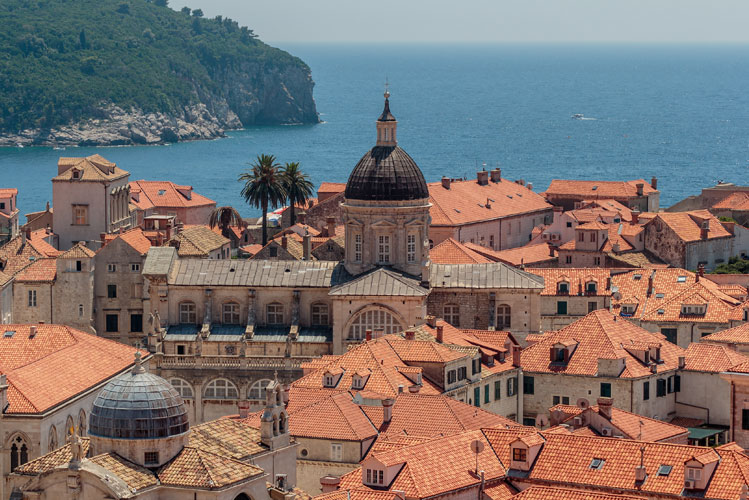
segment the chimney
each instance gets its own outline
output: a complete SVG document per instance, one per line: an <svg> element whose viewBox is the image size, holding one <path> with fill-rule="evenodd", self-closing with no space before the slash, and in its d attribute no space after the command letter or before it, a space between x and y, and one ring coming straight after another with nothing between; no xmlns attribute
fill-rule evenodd
<svg viewBox="0 0 749 500"><path fill-rule="evenodd" d="M708 234L710 229L709 224L710 226L709 220L706 220L701 223L700 234L700 239L704 240L708 238Z"/></svg>
<svg viewBox="0 0 749 500"><path fill-rule="evenodd" d="M442 184L443 188L448 189L450 189L451 183L451 178L443 176L442 179Z"/></svg>
<svg viewBox="0 0 749 500"><path fill-rule="evenodd" d="M533 184L529 182L527 185L528 190L532 191L533 189Z"/></svg>
<svg viewBox="0 0 749 500"><path fill-rule="evenodd" d="M485 205L486 208L489 209L491 208L491 201L487 196L487 199Z"/></svg>
<svg viewBox="0 0 749 500"><path fill-rule="evenodd" d="M432 327L430 328L435 328L437 324L437 320L436 316L432 315L427 315L425 319L428 326Z"/></svg>
<svg viewBox="0 0 749 500"><path fill-rule="evenodd" d="M726 221L726 222L721 221L721 224L727 232L731 234L732 236L735 235L735 222L730 222Z"/></svg>
<svg viewBox="0 0 749 500"><path fill-rule="evenodd" d="M653 289L653 274L651 273L648 279L648 287L647 289L646 296L650 297L652 295Z"/></svg>
<svg viewBox="0 0 749 500"><path fill-rule="evenodd" d="M320 478L322 493L329 493L333 492L337 490L340 484L340 477L329 475Z"/></svg>
<svg viewBox="0 0 749 500"><path fill-rule="evenodd" d="M479 185L487 185L488 181L489 173L484 170L477 172L477 181Z"/></svg>
<svg viewBox="0 0 749 500"><path fill-rule="evenodd" d="M606 282L606 290L611 290L611 276L608 276Z"/></svg>
<svg viewBox="0 0 749 500"><path fill-rule="evenodd" d="M415 331L411 329L405 331L405 339L408 340L414 340L415 338Z"/></svg>
<svg viewBox="0 0 749 500"><path fill-rule="evenodd" d="M600 397L597 399L598 409L599 414L608 420L611 420L612 416L612 411L613 399L608 397Z"/></svg>
<svg viewBox="0 0 749 500"><path fill-rule="evenodd" d="M398 394L402 394L404 391L404 386L403 384L399 384L398 387Z"/></svg>
<svg viewBox="0 0 749 500"><path fill-rule="evenodd" d="M637 192L637 196L643 196L644 190L644 183L638 183L636 184Z"/></svg>
<svg viewBox="0 0 749 500"><path fill-rule="evenodd" d="M305 261L309 261L311 257L311 237L308 231L304 233L303 240L303 258Z"/></svg>
<svg viewBox="0 0 749 500"><path fill-rule="evenodd" d="M336 234L336 221L335 217L329 217L326 219L327 227L327 236L330 237L334 237Z"/></svg>
<svg viewBox="0 0 749 500"><path fill-rule="evenodd" d="M372 331L371 329L367 329L365 333L365 340L367 341L371 341L372 339Z"/></svg>
<svg viewBox="0 0 749 500"><path fill-rule="evenodd" d="M247 418L249 414L250 402L247 400L240 400L238 403L239 418L243 419Z"/></svg>
<svg viewBox="0 0 749 500"><path fill-rule="evenodd" d="M684 369L685 367L685 356L679 356L678 359L678 368L680 369Z"/></svg>
<svg viewBox="0 0 749 500"><path fill-rule="evenodd" d="M657 185L658 181L657 177L653 176L651 179L651 187L655 190L657 190Z"/></svg>
<svg viewBox="0 0 749 500"><path fill-rule="evenodd" d="M639 209L636 208L631 211L631 224L636 226L639 222L639 217L640 213Z"/></svg>
<svg viewBox="0 0 749 500"><path fill-rule="evenodd" d="M410 394L411 393L414 394L419 393L420 387L419 385L415 384L412 385L410 385L408 389Z"/></svg>
<svg viewBox="0 0 749 500"><path fill-rule="evenodd" d="M501 170L500 168L496 168L491 170L490 174L491 178L491 181L496 183L501 182Z"/></svg>
<svg viewBox="0 0 749 500"><path fill-rule="evenodd" d="M306 219L307 213L304 211L302 211L297 214L297 222L300 224L306 224Z"/></svg>
<svg viewBox="0 0 749 500"><path fill-rule="evenodd" d="M521 347L517 345L513 345L511 346L512 352L512 365L515 367L520 367L521 365Z"/></svg>
<svg viewBox="0 0 749 500"><path fill-rule="evenodd" d="M705 270L704 265L705 264L699 264L698 267L696 277L696 281L699 281L700 278L704 277Z"/></svg>
<svg viewBox="0 0 749 500"><path fill-rule="evenodd" d="M288 240L286 235L283 235L281 239L281 246L283 249L287 249Z"/></svg>
<svg viewBox="0 0 749 500"><path fill-rule="evenodd" d="M443 343L444 339L443 334L443 325L437 325L436 328L436 341L439 343Z"/></svg>
<svg viewBox="0 0 749 500"><path fill-rule="evenodd" d="M645 481L647 475L646 472L644 465L638 465L635 469L635 478L636 482L641 482Z"/></svg>
<svg viewBox="0 0 749 500"><path fill-rule="evenodd" d="M549 245L549 255L550 257L554 257L555 256L555 252L554 247L553 245Z"/></svg>
<svg viewBox="0 0 749 500"><path fill-rule="evenodd" d="M392 418L392 411L395 400L391 398L387 398L382 401L383 413L383 423L389 423ZM402 386L399 386L399 392L403 392L401 390Z"/></svg>
<svg viewBox="0 0 749 500"><path fill-rule="evenodd" d="M618 254L620 251L620 246L619 242L617 242L612 245L612 249L613 253Z"/></svg>
<svg viewBox="0 0 749 500"><path fill-rule="evenodd" d="M29 338L34 338L37 332L37 325L31 325L30 328Z"/></svg>

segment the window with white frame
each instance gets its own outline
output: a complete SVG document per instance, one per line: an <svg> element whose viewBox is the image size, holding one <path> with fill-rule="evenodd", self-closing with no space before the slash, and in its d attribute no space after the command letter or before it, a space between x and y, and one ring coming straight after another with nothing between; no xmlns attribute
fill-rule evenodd
<svg viewBox="0 0 749 500"><path fill-rule="evenodd" d="M28 307L36 307L37 305L37 291L35 290L29 290L28 293Z"/></svg>
<svg viewBox="0 0 749 500"><path fill-rule="evenodd" d="M116 272L116 264L111 263L107 265L107 271L111 273Z"/></svg>
<svg viewBox="0 0 749 500"><path fill-rule="evenodd" d="M445 304L443 311L443 319L452 326L459 327L459 320L460 316L459 311L459 304Z"/></svg>
<svg viewBox="0 0 749 500"><path fill-rule="evenodd" d="M169 382L175 389L183 399L192 399L194 396L193 390L191 386L188 382L183 379L179 378L172 378Z"/></svg>
<svg viewBox="0 0 749 500"><path fill-rule="evenodd" d="M383 264L390 264L390 235L378 235L378 263Z"/></svg>
<svg viewBox="0 0 749 500"><path fill-rule="evenodd" d="M497 319L496 328L500 330L509 330L511 327L511 306L504 304L497 306Z"/></svg>
<svg viewBox="0 0 749 500"><path fill-rule="evenodd" d="M238 391L236 386L230 381L226 379L219 378L214 380L209 383L205 390L205 399L238 399Z"/></svg>
<svg viewBox="0 0 749 500"><path fill-rule="evenodd" d="M196 324L197 322L196 305L192 302L183 302L179 304L179 320L181 324Z"/></svg>
<svg viewBox="0 0 749 500"><path fill-rule="evenodd" d="M412 263L416 262L416 234L407 234L407 262Z"/></svg>
<svg viewBox="0 0 749 500"><path fill-rule="evenodd" d="M687 479L691 480L698 481L701 479L701 469L693 467L687 467L686 469L686 473Z"/></svg>
<svg viewBox="0 0 749 500"><path fill-rule="evenodd" d="M131 272L140 272L140 263L132 263L130 264Z"/></svg>
<svg viewBox="0 0 749 500"><path fill-rule="evenodd" d="M311 322L312 326L329 326L329 308L327 304L321 303L316 303L311 306Z"/></svg>
<svg viewBox="0 0 749 500"><path fill-rule="evenodd" d="M362 262L362 234L356 233L354 236L354 261L358 262Z"/></svg>
<svg viewBox="0 0 749 500"><path fill-rule="evenodd" d="M352 323L349 329L348 339L359 340L363 339L367 330L377 331L382 330L384 335L395 333L402 331L402 327L395 317L387 311L383 310L369 310L360 314Z"/></svg>
<svg viewBox="0 0 749 500"><path fill-rule="evenodd" d="M340 443L331 443L331 461L335 461L339 462L343 460L343 455L342 444Z"/></svg>
<svg viewBox="0 0 749 500"><path fill-rule="evenodd" d="M266 306L266 323L269 325L279 325L283 324L284 320L284 316L283 305L279 303L271 303Z"/></svg>
<svg viewBox="0 0 749 500"><path fill-rule="evenodd" d="M262 379L255 382L251 387L248 395L248 399L253 400L266 400L266 392L267 386L271 383L271 379Z"/></svg>
<svg viewBox="0 0 749 500"><path fill-rule="evenodd" d="M232 325L240 324L240 305L235 302L229 302L223 304L222 309L222 323L225 324L234 324Z"/></svg>

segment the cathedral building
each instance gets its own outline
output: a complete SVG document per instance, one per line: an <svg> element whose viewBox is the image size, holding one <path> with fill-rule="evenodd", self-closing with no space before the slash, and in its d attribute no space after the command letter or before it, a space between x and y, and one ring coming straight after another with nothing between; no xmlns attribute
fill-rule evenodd
<svg viewBox="0 0 749 500"><path fill-rule="evenodd" d="M252 405L260 405L274 370L285 384L302 376L301 364L327 354L340 354L367 338L405 332L408 328L424 324L428 315L438 317L459 328L509 331L521 342L527 334L540 331L540 294L544 287L543 278L498 262L475 264L432 264L429 257L430 204L428 186L416 162L397 144L397 123L386 92L384 110L376 122L377 142L356 164L346 185L341 208L345 234L345 256L343 261L305 260L199 260L182 258L171 248L150 248L142 271L149 284L151 311L148 331L153 368L175 385L188 402L190 422L200 422L236 412L237 400L249 400Z"/></svg>

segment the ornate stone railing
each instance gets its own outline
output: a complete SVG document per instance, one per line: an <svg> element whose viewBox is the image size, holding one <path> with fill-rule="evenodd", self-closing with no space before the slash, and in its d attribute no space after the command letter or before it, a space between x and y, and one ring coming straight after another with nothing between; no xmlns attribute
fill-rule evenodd
<svg viewBox="0 0 749 500"><path fill-rule="evenodd" d="M290 357L290 358L274 356L195 356L173 355L160 355L158 354L154 357L159 368L211 368L234 369L300 369L302 363L309 361L317 358L309 357Z"/></svg>

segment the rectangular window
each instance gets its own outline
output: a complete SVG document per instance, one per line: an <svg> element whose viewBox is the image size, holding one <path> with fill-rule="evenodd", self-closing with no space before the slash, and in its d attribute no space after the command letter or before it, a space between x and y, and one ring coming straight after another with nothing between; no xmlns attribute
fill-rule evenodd
<svg viewBox="0 0 749 500"><path fill-rule="evenodd" d="M235 325L240 324L240 305L234 302L231 302L223 304L222 309L222 323L229 325Z"/></svg>
<svg viewBox="0 0 749 500"><path fill-rule="evenodd" d="M594 311L598 309L598 303L594 301L590 301L589 303L588 301L588 313L594 312Z"/></svg>
<svg viewBox="0 0 749 500"><path fill-rule="evenodd" d="M381 485L385 484L384 483L384 472L383 470L379 470L377 471L378 475L378 483Z"/></svg>
<svg viewBox="0 0 749 500"><path fill-rule="evenodd" d="M675 375L674 378L674 392L680 392L680 375Z"/></svg>
<svg viewBox="0 0 749 500"><path fill-rule="evenodd" d="M107 287L107 297L110 298L117 298L117 285L115 284L108 284Z"/></svg>
<svg viewBox="0 0 749 500"><path fill-rule="evenodd" d="M567 255L565 260L566 264L571 264L572 262L572 257L571 255Z"/></svg>
<svg viewBox="0 0 749 500"><path fill-rule="evenodd" d="M552 399L552 402L553 406L560 404L560 396L556 395L554 395Z"/></svg>
<svg viewBox="0 0 749 500"><path fill-rule="evenodd" d="M354 259L357 263L362 261L362 234L354 234Z"/></svg>
<svg viewBox="0 0 749 500"><path fill-rule="evenodd" d="M667 392L666 391L666 380L664 379L659 379L656 381L657 385L657 397L662 397L666 396Z"/></svg>
<svg viewBox="0 0 749 500"><path fill-rule="evenodd" d="M72 221L72 225L88 225L88 205L72 205L73 213Z"/></svg>
<svg viewBox="0 0 749 500"><path fill-rule="evenodd" d="M643 384L643 400L649 400L650 394L650 385L649 381L645 381Z"/></svg>
<svg viewBox="0 0 749 500"><path fill-rule="evenodd" d="M465 380L467 377L467 368L464 366L458 368L457 373L457 380Z"/></svg>
<svg viewBox="0 0 749 500"><path fill-rule="evenodd" d="M513 461L525 462L527 458L527 450L522 448L514 448L512 449L513 453Z"/></svg>
<svg viewBox="0 0 749 500"><path fill-rule="evenodd" d="M448 370L447 378L448 384L452 384L455 383L456 379L456 371L454 370L450 370L449 372Z"/></svg>
<svg viewBox="0 0 749 500"><path fill-rule="evenodd" d="M111 263L107 265L107 271L111 273L116 272L116 264L113 264Z"/></svg>
<svg viewBox="0 0 749 500"><path fill-rule="evenodd" d="M480 373L481 369L481 362L480 358L476 359L472 359L472 374L474 375Z"/></svg>
<svg viewBox="0 0 749 500"><path fill-rule="evenodd" d="M601 383L600 386L600 396L603 397L611 397L611 384L609 383Z"/></svg>
<svg viewBox="0 0 749 500"><path fill-rule="evenodd" d="M475 387L474 390L474 395L473 400L474 406L479 407L481 403L480 398L480 387Z"/></svg>
<svg viewBox="0 0 749 500"><path fill-rule="evenodd" d="M742 409L742 430L749 430L749 409Z"/></svg>
<svg viewBox="0 0 749 500"><path fill-rule="evenodd" d="M138 313L130 314L130 332L142 332L143 330L142 318L142 314Z"/></svg>
<svg viewBox="0 0 749 500"><path fill-rule="evenodd" d="M378 239L378 262L381 264L390 264L390 236L386 235L380 235Z"/></svg>
<svg viewBox="0 0 749 500"><path fill-rule="evenodd" d="M514 396L516 392L516 389L517 379L513 377L514 378L509 378L507 381L507 396L510 397Z"/></svg>
<svg viewBox="0 0 749 500"><path fill-rule="evenodd" d="M596 242L596 239L597 233L594 232L590 234L590 242Z"/></svg>
<svg viewBox="0 0 749 500"><path fill-rule="evenodd" d="M4 202L0 202L0 209L4 209L3 210L5 209L5 204Z"/></svg>
<svg viewBox="0 0 749 500"><path fill-rule="evenodd" d="M140 263L131 263L130 266L131 272L140 272Z"/></svg>
<svg viewBox="0 0 749 500"><path fill-rule="evenodd" d="M313 326L329 326L329 310L327 304L313 304L311 312L311 321Z"/></svg>
<svg viewBox="0 0 749 500"><path fill-rule="evenodd" d="M675 344L677 343L677 329L675 328L661 328L661 333L665 336L667 341L672 343Z"/></svg>
<svg viewBox="0 0 749 500"><path fill-rule="evenodd" d="M444 321L455 327L459 327L459 305L455 304L446 304L443 309L443 315Z"/></svg>
<svg viewBox="0 0 749 500"><path fill-rule="evenodd" d="M78 260L76 262L76 272L81 272L82 270L82 261Z"/></svg>
<svg viewBox="0 0 749 500"><path fill-rule="evenodd" d="M494 240L494 235L492 234L489 236L489 240L490 248L495 249Z"/></svg>
<svg viewBox="0 0 749 500"><path fill-rule="evenodd" d="M557 301L557 315L567 315L567 310L568 312L567 305L567 301Z"/></svg>
<svg viewBox="0 0 749 500"><path fill-rule="evenodd" d="M106 318L106 332L118 332L118 314L107 314L105 320Z"/></svg>
<svg viewBox="0 0 749 500"><path fill-rule="evenodd" d="M196 307L194 303L190 302L184 303L179 303L179 316L181 324L196 324L197 320L196 311Z"/></svg>
<svg viewBox="0 0 749 500"><path fill-rule="evenodd" d="M185 355L186 353L186 346L184 345L177 345L176 347L176 351L178 355Z"/></svg>
<svg viewBox="0 0 749 500"><path fill-rule="evenodd" d="M339 462L342 461L342 444L338 443L331 443L331 460Z"/></svg>
<svg viewBox="0 0 749 500"><path fill-rule="evenodd" d="M601 260L600 257L594 257L594 265L598 266L599 265L601 264Z"/></svg>
<svg viewBox="0 0 749 500"><path fill-rule="evenodd" d="M144 457L145 461L144 459L145 464L158 464L159 460L159 453L155 451L150 451L152 452L145 452Z"/></svg>
<svg viewBox="0 0 749 500"><path fill-rule="evenodd" d="M36 307L37 305L37 291L35 290L29 290L28 293L28 307Z"/></svg>
<svg viewBox="0 0 749 500"><path fill-rule="evenodd" d="M486 404L490 402L490 385L488 384L486 384L484 388L484 403Z"/></svg>
<svg viewBox="0 0 749 500"><path fill-rule="evenodd" d="M523 388L524 394L534 394L534 377L532 376L524 376L523 381Z"/></svg>
<svg viewBox="0 0 749 500"><path fill-rule="evenodd" d="M266 307L267 314L266 315L266 321L268 325L278 325L283 324L284 319L283 314L283 305L275 303L273 304L268 304Z"/></svg>
<svg viewBox="0 0 749 500"><path fill-rule="evenodd" d="M407 237L407 259L408 263L414 263L416 260L416 235L410 233Z"/></svg>
<svg viewBox="0 0 749 500"><path fill-rule="evenodd" d="M495 381L494 384L494 399L497 400L501 399L501 382L499 381Z"/></svg>
<svg viewBox="0 0 749 500"><path fill-rule="evenodd" d="M569 405L569 397L565 396L566 397L562 397L562 404L565 405Z"/></svg>
<svg viewBox="0 0 749 500"><path fill-rule="evenodd" d="M673 376L669 376L667 379L667 393L671 393L674 392L673 389Z"/></svg>
<svg viewBox="0 0 749 500"><path fill-rule="evenodd" d="M372 483L372 471L371 469L367 469L366 471L367 483Z"/></svg>
<svg viewBox="0 0 749 500"><path fill-rule="evenodd" d="M580 231L578 233L578 239L580 242L584 242L585 240L584 236L584 232Z"/></svg>

